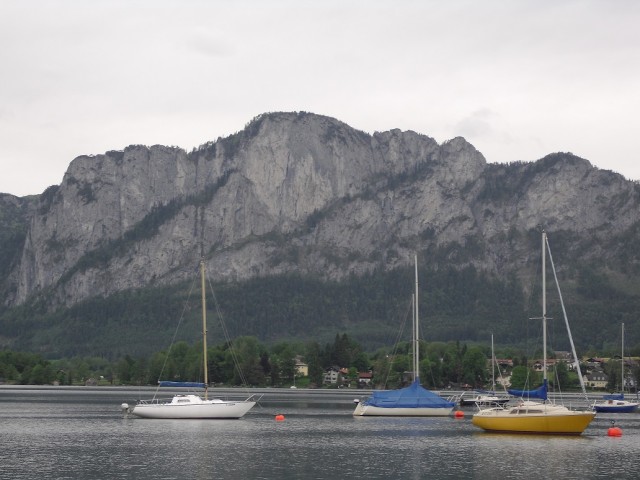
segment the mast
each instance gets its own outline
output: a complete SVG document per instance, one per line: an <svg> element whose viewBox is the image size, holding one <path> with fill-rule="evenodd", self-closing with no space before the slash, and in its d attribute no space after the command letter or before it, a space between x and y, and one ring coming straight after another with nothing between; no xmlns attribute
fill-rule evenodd
<svg viewBox="0 0 640 480"><path fill-rule="evenodd" d="M625 380L624 375L624 323L622 323L621 340L621 389L621 393L624 394Z"/></svg>
<svg viewBox="0 0 640 480"><path fill-rule="evenodd" d="M546 258L546 233L543 229L542 234L542 311L543 333L543 380L545 384L547 380L547 345L546 302L546 266L545 262Z"/></svg>
<svg viewBox="0 0 640 480"><path fill-rule="evenodd" d="M492 375L492 391L495 392L495 362L496 364L494 349L494 338L492 333L491 335L491 355Z"/></svg>
<svg viewBox="0 0 640 480"><path fill-rule="evenodd" d="M207 337L206 314L206 300L205 277L205 263L203 257L200 262L201 284L201 293L202 315L203 343L203 368L205 389L204 396L206 401L208 394L208 370L207 347Z"/></svg>
<svg viewBox="0 0 640 480"><path fill-rule="evenodd" d="M417 381L419 382L419 347L418 306L418 276L417 255L414 256L415 272L415 284L414 305L413 346L413 350L414 360L413 364L414 376L414 382Z"/></svg>

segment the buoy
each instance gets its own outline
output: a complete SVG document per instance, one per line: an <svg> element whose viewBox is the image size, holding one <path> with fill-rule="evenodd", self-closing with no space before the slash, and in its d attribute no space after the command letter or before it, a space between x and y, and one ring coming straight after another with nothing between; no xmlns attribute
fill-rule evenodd
<svg viewBox="0 0 640 480"><path fill-rule="evenodd" d="M124 413L128 413L129 409L129 405L126 403L122 403L121 406L121 411Z"/></svg>
<svg viewBox="0 0 640 480"><path fill-rule="evenodd" d="M285 416L282 414L278 414L275 416L275 420L278 421L283 421L285 420Z"/></svg>
<svg viewBox="0 0 640 480"><path fill-rule="evenodd" d="M458 411L455 411L454 416L456 418L464 418L464 412L460 410L456 410Z"/></svg>
<svg viewBox="0 0 640 480"><path fill-rule="evenodd" d="M607 435L611 437L620 437L622 436L622 432L621 428L617 427L613 426L615 427L610 427L608 430Z"/></svg>

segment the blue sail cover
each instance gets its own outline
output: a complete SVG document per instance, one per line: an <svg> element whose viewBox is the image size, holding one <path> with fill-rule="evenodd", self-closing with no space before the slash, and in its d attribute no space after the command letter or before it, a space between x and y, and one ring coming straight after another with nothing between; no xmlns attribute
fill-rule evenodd
<svg viewBox="0 0 640 480"><path fill-rule="evenodd" d="M511 395L518 397L527 398L531 398L543 400L547 400L548 386L546 378L542 385L536 389L532 390L515 390L509 389L508 392Z"/></svg>
<svg viewBox="0 0 640 480"><path fill-rule="evenodd" d="M620 400L620 401L624 400L624 394L622 393L618 394L613 394L603 395L603 399L606 400Z"/></svg>
<svg viewBox="0 0 640 480"><path fill-rule="evenodd" d="M204 383L192 382L184 382L164 381L160 381L159 384L162 387L170 387L193 388L205 388L205 384Z"/></svg>
<svg viewBox="0 0 640 480"><path fill-rule="evenodd" d="M373 406L383 408L451 408L455 406L455 403L446 400L434 393L424 388L420 385L417 379L409 386L401 389L388 391L374 391L371 396L364 401L363 405Z"/></svg>

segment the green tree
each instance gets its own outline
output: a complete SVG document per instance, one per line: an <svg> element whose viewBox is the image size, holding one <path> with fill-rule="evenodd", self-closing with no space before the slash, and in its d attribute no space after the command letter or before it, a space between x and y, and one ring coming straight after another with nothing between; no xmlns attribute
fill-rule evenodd
<svg viewBox="0 0 640 480"><path fill-rule="evenodd" d="M321 360L321 350L320 346L317 342L313 341L308 343L307 343L304 357L308 365L310 382L318 385L322 385L324 369L330 367L327 365L322 365Z"/></svg>
<svg viewBox="0 0 640 480"><path fill-rule="evenodd" d="M126 355L125 357L120 359L117 363L115 369L117 377L121 383L126 384L130 383L132 379L132 368L134 361L130 356ZM158 374L160 373L158 370Z"/></svg>
<svg viewBox="0 0 640 480"><path fill-rule="evenodd" d="M470 347L464 354L462 360L462 370L463 374L462 381L476 387L482 387L485 385L487 378L487 358L480 347Z"/></svg>
<svg viewBox="0 0 640 480"><path fill-rule="evenodd" d="M568 368L566 362L561 361L556 363L553 377L549 379L549 383L557 390L568 389L573 387L576 385L570 381L570 377Z"/></svg>
<svg viewBox="0 0 640 480"><path fill-rule="evenodd" d="M618 391L622 382L621 381L621 368L620 361L610 361L606 363L604 368L605 372L608 376L607 389L608 391L613 392Z"/></svg>
<svg viewBox="0 0 640 480"><path fill-rule="evenodd" d="M513 368L511 378L511 388L516 389L531 389L535 388L541 384L541 381L539 379L539 375L533 370L525 366L520 365Z"/></svg>

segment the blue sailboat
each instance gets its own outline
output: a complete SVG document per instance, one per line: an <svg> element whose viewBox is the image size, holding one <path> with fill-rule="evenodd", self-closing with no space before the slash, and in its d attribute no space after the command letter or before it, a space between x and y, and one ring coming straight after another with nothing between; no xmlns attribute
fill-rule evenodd
<svg viewBox="0 0 640 480"><path fill-rule="evenodd" d="M418 289L417 255L415 261L415 285L413 327L413 369L414 379L411 385L404 388L393 390L374 391L367 399L358 402L353 414L355 416L449 416L456 404L441 397L435 393L424 388L420 384L419 372Z"/></svg>
<svg viewBox="0 0 640 480"><path fill-rule="evenodd" d="M594 403L593 408L596 412L609 413L632 413L637 411L639 406L639 402L633 402L625 399L624 394L625 377L624 360L624 323L622 323L621 339L622 343L621 352L621 393L616 394L604 395L601 403Z"/></svg>

